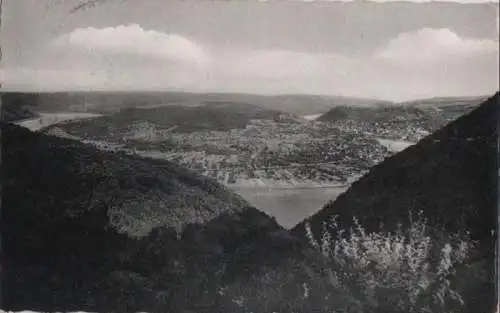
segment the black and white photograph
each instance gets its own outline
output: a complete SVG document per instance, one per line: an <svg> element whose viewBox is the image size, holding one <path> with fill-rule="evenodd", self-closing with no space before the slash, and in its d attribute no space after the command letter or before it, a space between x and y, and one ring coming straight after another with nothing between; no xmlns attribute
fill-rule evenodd
<svg viewBox="0 0 500 313"><path fill-rule="evenodd" d="M498 313L498 277L499 137L499 1L480 0L64 0L0 0L1 211L0 312L211 313Z"/></svg>

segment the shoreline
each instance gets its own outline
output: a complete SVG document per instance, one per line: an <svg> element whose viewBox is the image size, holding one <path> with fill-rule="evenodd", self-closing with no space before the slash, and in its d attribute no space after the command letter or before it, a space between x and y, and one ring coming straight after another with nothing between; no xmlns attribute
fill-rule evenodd
<svg viewBox="0 0 500 313"><path fill-rule="evenodd" d="M348 188L352 183L347 183L345 184L332 184L304 186L298 185L293 185L291 184L287 186L264 185L264 186L260 185L250 186L252 185L232 184L226 184L227 187L232 189L239 190L252 190L250 189L259 190L297 190L320 189L330 189L339 188L337 189Z"/></svg>
<svg viewBox="0 0 500 313"><path fill-rule="evenodd" d="M38 112L36 117L20 120L13 122L13 124L23 127L35 132L49 126L54 125L61 122L65 122L78 120L95 118L103 115L102 114L82 112L64 112L52 113Z"/></svg>

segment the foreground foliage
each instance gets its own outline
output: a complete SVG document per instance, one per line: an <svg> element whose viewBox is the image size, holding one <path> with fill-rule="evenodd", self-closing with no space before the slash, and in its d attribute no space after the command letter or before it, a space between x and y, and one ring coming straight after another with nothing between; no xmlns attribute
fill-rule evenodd
<svg viewBox="0 0 500 313"><path fill-rule="evenodd" d="M386 234L366 231L358 221L354 218L354 227L347 231L339 228L335 219L325 225L320 240L315 239L309 226L306 226L306 232L311 244L335 265L328 270L328 277L332 287L345 290L350 294L352 299L347 307L337 312L353 312L359 310L363 312L446 312L447 309L459 307L464 303L461 295L451 285L450 281L455 273L454 269L465 261L473 244L470 238L451 236L439 242L432 242L426 220L420 213L408 229L404 230L400 227L396 232ZM338 235L336 239L331 238L332 227Z"/></svg>

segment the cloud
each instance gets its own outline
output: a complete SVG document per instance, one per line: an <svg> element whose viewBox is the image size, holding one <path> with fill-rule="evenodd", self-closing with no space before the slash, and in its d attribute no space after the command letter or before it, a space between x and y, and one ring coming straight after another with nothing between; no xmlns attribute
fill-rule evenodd
<svg viewBox="0 0 500 313"><path fill-rule="evenodd" d="M93 27L76 29L72 32L64 35L56 39L53 43L55 47L63 48L70 47L83 50L89 53L97 53L131 55L136 56L188 62L193 62L197 64L202 64L206 62L206 53L203 47L184 37L174 34L167 34L152 30L146 30L136 24L113 27L98 29Z"/></svg>
<svg viewBox="0 0 500 313"><path fill-rule="evenodd" d="M329 93L384 98L397 101L417 97L460 94L467 95L488 93L498 88L498 43L490 40L463 39L448 29L422 29L414 32L402 33L388 42L370 56L363 57L335 54L319 54L280 50L242 51L238 53L229 54L220 60L221 66L231 70L215 76L224 77L216 85L230 86L234 91L251 88L253 92L273 93L280 92Z"/></svg>
<svg viewBox="0 0 500 313"><path fill-rule="evenodd" d="M473 57L481 54L494 52L498 50L498 42L491 40L483 40L463 39L448 29L434 29L427 28L416 31L404 33L389 41L386 47L376 53L376 57L387 59L415 62L428 61L439 61L446 58L464 58Z"/></svg>
<svg viewBox="0 0 500 313"><path fill-rule="evenodd" d="M448 29L425 29L399 34L370 55L361 57L331 53L324 54L286 50L260 50L237 47L208 47L180 35L146 30L137 25L99 29L93 28L78 29L57 39L52 45L60 54L53 53L40 68L16 69L6 69L1 80L17 88L34 89L122 89L162 90L171 89L192 91L245 92L265 94L292 93L337 94L352 96L374 97L396 100L436 96L485 94L498 90L498 41L462 38Z"/></svg>

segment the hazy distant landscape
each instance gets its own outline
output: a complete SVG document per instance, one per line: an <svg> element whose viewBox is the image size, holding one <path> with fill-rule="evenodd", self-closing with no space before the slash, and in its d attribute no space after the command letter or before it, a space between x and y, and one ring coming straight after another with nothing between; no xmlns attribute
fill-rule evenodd
<svg viewBox="0 0 500 313"><path fill-rule="evenodd" d="M32 110L41 116L21 121L19 125L48 134L83 141L104 149L119 150L152 158L169 160L208 177L214 178L237 192L254 205L277 219L280 224L288 228L314 213L347 189L349 184L379 162L413 144L455 118L472 110L484 98L464 99L432 99L403 104L348 98L322 98L316 110L317 96L281 96L285 104L279 102L274 97L239 95L217 95L218 101L214 100L215 95L189 94L182 97L178 94L145 94L134 108L134 101L141 96L137 94L80 94L76 97L72 94L20 94L12 100L29 97L32 101ZM298 115L293 107L287 107L286 103L294 103L297 107L310 108L314 112L321 109L323 113ZM96 105L100 110L96 111L89 103L106 103L110 98L118 100L107 105ZM247 103L250 99L258 102ZM58 99L56 103L49 100Z"/></svg>

